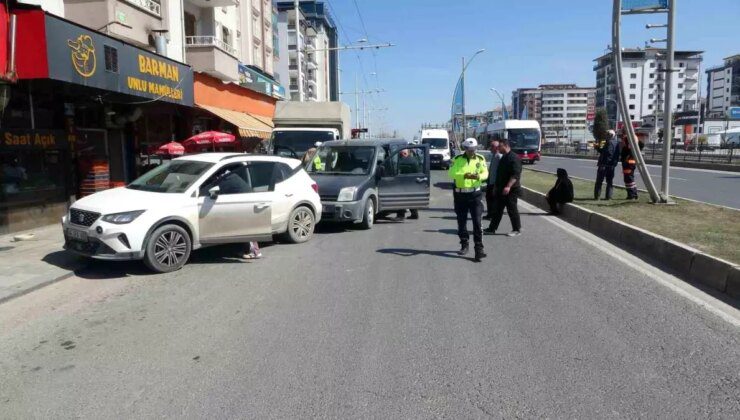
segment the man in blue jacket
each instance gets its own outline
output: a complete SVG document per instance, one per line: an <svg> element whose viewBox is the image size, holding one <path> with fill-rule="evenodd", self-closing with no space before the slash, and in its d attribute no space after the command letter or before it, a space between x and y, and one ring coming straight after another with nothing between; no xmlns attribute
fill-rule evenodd
<svg viewBox="0 0 740 420"><path fill-rule="evenodd" d="M620 143L614 130L608 130L609 139L606 142L602 142L597 145L596 149L599 154L597 176L594 191L594 199L599 201L601 194L602 183L606 180L606 191L605 200L611 200L613 192L613 182L615 169L620 161Z"/></svg>

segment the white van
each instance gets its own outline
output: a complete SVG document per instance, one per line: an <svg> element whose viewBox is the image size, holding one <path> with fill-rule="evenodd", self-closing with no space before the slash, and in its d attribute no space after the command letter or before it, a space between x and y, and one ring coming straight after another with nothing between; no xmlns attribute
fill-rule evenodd
<svg viewBox="0 0 740 420"><path fill-rule="evenodd" d="M432 167L441 168L446 169L450 167L451 157L449 134L447 130L441 129L426 129L422 131L421 140L421 144L425 144L429 146L430 150L430 162Z"/></svg>

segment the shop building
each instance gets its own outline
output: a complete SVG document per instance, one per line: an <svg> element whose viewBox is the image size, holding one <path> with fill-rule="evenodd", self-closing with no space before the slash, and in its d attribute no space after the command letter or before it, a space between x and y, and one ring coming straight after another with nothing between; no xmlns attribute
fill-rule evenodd
<svg viewBox="0 0 740 420"><path fill-rule="evenodd" d="M187 138L192 130L190 120L194 112L193 73L190 67L35 8L17 8L11 12L17 18L15 68L9 68L9 51L0 51L0 68L4 69L8 100L0 121L0 157L2 164L0 199L0 233L19 231L59 221L70 202L81 196L124 184L146 170L147 156L152 147L168 141ZM0 28L0 44L8 45L8 26ZM7 11L2 7L0 19L9 22Z"/></svg>

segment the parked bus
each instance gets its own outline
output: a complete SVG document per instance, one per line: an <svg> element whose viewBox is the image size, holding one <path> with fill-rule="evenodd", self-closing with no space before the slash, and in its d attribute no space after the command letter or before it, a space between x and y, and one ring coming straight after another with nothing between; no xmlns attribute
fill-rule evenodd
<svg viewBox="0 0 740 420"><path fill-rule="evenodd" d="M499 122L495 122L479 128L475 134L481 148L490 149L489 145L492 140L497 139L508 139L512 149L521 159L523 163L529 163L533 164L541 159L541 130L539 124L536 120L506 120Z"/></svg>

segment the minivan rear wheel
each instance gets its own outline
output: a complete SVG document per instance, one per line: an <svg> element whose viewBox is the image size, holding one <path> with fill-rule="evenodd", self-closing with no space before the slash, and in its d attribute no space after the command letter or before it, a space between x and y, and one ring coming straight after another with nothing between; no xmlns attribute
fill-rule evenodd
<svg viewBox="0 0 740 420"><path fill-rule="evenodd" d="M183 267L188 260L192 250L192 245L190 237L186 230L177 225L172 224L168 224L159 227L152 233L146 245L144 259L144 263L152 270L159 273L165 273L178 270Z"/></svg>

